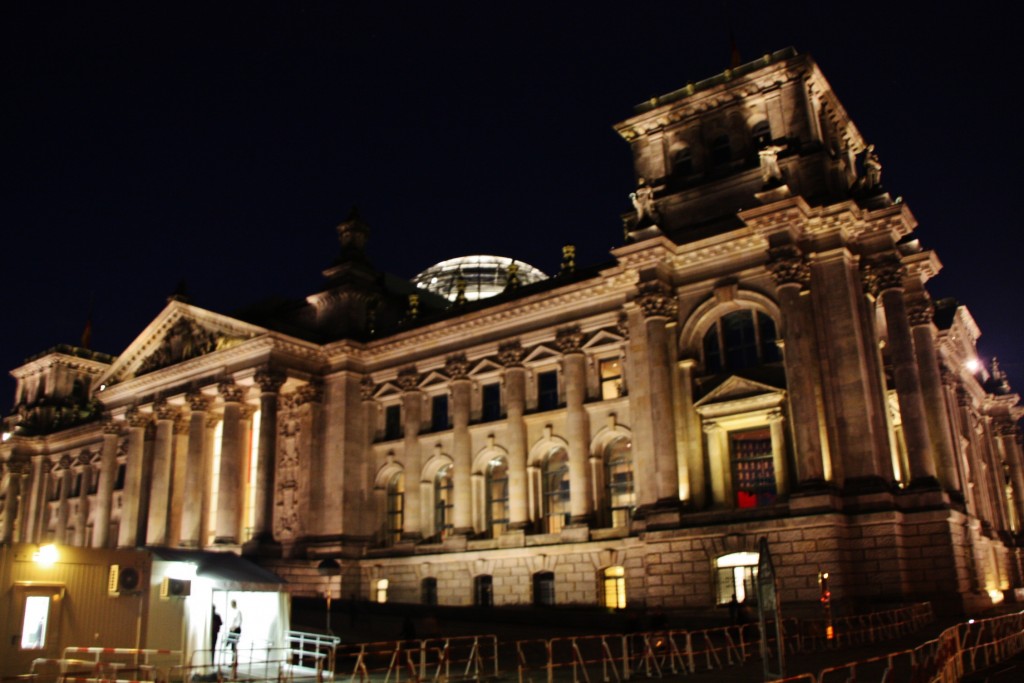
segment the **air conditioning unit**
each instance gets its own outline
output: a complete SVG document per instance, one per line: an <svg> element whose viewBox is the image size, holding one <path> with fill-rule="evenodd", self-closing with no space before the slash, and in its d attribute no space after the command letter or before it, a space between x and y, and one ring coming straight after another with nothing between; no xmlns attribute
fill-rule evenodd
<svg viewBox="0 0 1024 683"><path fill-rule="evenodd" d="M191 581L187 580L177 579L165 577L161 583L160 594L161 599L169 599L175 597L186 597L190 595L191 589Z"/></svg>
<svg viewBox="0 0 1024 683"><path fill-rule="evenodd" d="M136 593L141 590L141 575L138 569L131 567L121 566L117 564L111 564L108 576L108 595L114 597L124 594Z"/></svg>

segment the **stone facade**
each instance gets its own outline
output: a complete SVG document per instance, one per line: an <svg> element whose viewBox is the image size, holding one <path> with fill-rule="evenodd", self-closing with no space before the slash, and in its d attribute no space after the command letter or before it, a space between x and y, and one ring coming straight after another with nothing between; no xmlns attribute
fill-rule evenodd
<svg viewBox="0 0 1024 683"><path fill-rule="evenodd" d="M300 301L229 317L195 307L177 296L118 358L58 347L12 371L19 383L1 452L0 540L102 547L202 547L250 554L288 580L293 593L447 605L566 604L706 609L748 592L759 538L768 539L785 604L815 604L821 570L839 604L930 599L952 611L982 609L1022 585L1020 539L1024 517L1024 478L1017 402L998 367L977 365L978 328L966 309L949 300L931 301L925 284L942 266L915 238L916 219L881 184L881 166L810 58L786 50L645 103L616 129L633 149L638 185L612 265L589 269L572 262L559 275L477 301L449 300L381 276L364 255L369 229L355 214L339 226L340 255L325 272L325 289Z"/></svg>

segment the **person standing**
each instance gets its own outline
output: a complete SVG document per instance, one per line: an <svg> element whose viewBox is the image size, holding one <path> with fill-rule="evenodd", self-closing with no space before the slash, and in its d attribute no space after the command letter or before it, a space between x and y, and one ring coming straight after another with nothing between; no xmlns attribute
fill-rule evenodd
<svg viewBox="0 0 1024 683"><path fill-rule="evenodd" d="M212 609L211 628L211 651L215 651L219 635L223 622L221 617L214 606Z"/></svg>
<svg viewBox="0 0 1024 683"><path fill-rule="evenodd" d="M242 613L238 608L235 600L231 600L230 604L232 615L231 623L229 627L228 638L228 645L232 652L232 666L237 665L237 651L242 625Z"/></svg>

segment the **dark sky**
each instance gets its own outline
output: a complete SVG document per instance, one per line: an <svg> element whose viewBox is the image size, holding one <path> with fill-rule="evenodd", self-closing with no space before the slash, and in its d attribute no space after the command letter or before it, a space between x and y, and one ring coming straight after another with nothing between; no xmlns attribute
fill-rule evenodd
<svg viewBox="0 0 1024 683"><path fill-rule="evenodd" d="M946 265L930 286L935 296L957 296L982 326L982 357L999 356L1017 389L1024 389L1024 324L1021 317L1020 196L1024 139L1019 114L1017 17L991 11L987 3L930 4L922 13L890 3L850 2L726 2L542 3L363 2L51 3L34 0L0 5L0 220L3 226L0 271L4 308L0 363L5 370L55 343L77 343L92 305L93 348L117 355L145 328L183 277L196 304L224 313L272 295L299 297L318 290L337 246L333 227L357 204L372 230L370 254L377 266L408 278L440 259L471 253L498 253L556 272L562 244L576 242L581 265L601 261L619 241L633 179L628 145L611 130L639 102L719 72L729 65L729 19L745 60L790 45L813 55L866 138L875 143L884 166L883 184L895 195L902 195L920 222L917 235ZM4 381L0 407L10 407L14 382Z"/></svg>

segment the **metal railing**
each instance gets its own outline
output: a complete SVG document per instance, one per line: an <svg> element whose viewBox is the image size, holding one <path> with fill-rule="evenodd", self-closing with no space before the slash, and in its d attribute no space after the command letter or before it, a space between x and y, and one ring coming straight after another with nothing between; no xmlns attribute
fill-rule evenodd
<svg viewBox="0 0 1024 683"><path fill-rule="evenodd" d="M338 670L350 671L349 682L383 678L384 683L393 683L430 681L434 683L465 680L477 681L499 675L498 641L495 635L474 636L400 641L388 641L354 644L342 644L337 647Z"/></svg>

